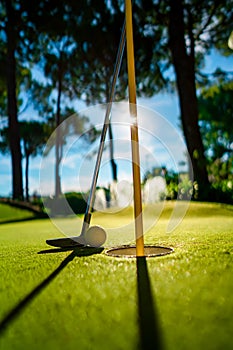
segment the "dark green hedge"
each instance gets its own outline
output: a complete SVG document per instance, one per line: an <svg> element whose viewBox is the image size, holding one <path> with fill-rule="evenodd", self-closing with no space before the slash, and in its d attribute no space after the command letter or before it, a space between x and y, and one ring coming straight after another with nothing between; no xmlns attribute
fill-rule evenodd
<svg viewBox="0 0 233 350"><path fill-rule="evenodd" d="M82 193L71 192L64 195L63 195L58 198L53 198L47 197L49 198L44 199L44 205L50 216L62 216L76 214L82 214L85 212L86 208L86 203L87 195Z"/></svg>

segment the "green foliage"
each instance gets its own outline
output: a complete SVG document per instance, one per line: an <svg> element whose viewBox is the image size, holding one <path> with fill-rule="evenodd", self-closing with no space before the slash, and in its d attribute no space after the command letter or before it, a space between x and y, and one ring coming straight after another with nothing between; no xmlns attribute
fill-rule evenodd
<svg viewBox="0 0 233 350"><path fill-rule="evenodd" d="M48 130L47 124L31 120L33 121L21 121L20 124L20 132L21 138L23 145L24 154L26 157L31 156L35 156L42 152L43 148L45 145L50 134L50 130Z"/></svg>
<svg viewBox="0 0 233 350"><path fill-rule="evenodd" d="M149 179L158 176L164 176L166 183L166 192L163 194L161 194L161 200L172 200L176 199L181 200L190 200L190 198L196 199L198 194L198 187L196 182L192 183L189 179L188 174L179 174L175 172L171 171L167 171L166 167L157 167L146 173L143 182L144 185L148 178Z"/></svg>
<svg viewBox="0 0 233 350"><path fill-rule="evenodd" d="M65 194L65 197L68 203L72 209L74 213L78 214L82 214L85 212L87 204L87 195L83 193L70 192Z"/></svg>
<svg viewBox="0 0 233 350"><path fill-rule="evenodd" d="M212 74L209 75L203 74L204 62L205 55L208 54L213 47L217 48L223 55L230 56L233 52L229 48L227 44L232 27L233 15L233 10L231 2L227 0L221 1L210 0L206 1L182 1L183 26L184 37L179 40L185 40L185 55L191 59L192 54L195 54L195 72L197 82L203 86L208 81L212 80ZM144 37L142 41L145 39L146 44L141 53L147 52L144 64L145 71L141 72L145 79L150 82L148 87L152 84L157 85L160 91L165 87L171 91L175 91L174 79L174 75L169 73L173 63L171 52L171 43L168 32L170 20L169 15L172 1L134 1L134 10L135 22L137 27ZM152 76L145 75L148 71L152 72ZM140 39L135 44L141 45ZM138 58L142 59L139 53Z"/></svg>
<svg viewBox="0 0 233 350"><path fill-rule="evenodd" d="M198 100L199 104L199 119L204 145L210 159L213 160L220 158L226 155L227 157L232 151L233 130L229 126L233 121L233 109L232 105L233 95L233 81L220 82L217 84L202 90Z"/></svg>
<svg viewBox="0 0 233 350"><path fill-rule="evenodd" d="M197 184L195 181L194 183L190 180L189 179L187 174L183 174L179 175L176 173L167 173L165 178L166 180L167 187L166 188L166 199L172 200L176 199L181 200L190 200L190 198L194 198L193 199L197 198Z"/></svg>
<svg viewBox="0 0 233 350"><path fill-rule="evenodd" d="M82 214L84 213L86 209L86 205L87 195L82 193L79 193L71 192L64 195L59 196L59 198L44 198L43 201L46 211L52 216L63 216L77 214Z"/></svg>
<svg viewBox="0 0 233 350"><path fill-rule="evenodd" d="M233 109L232 105L233 95L233 81L229 81L220 79L218 83L202 90L199 99L199 117L201 130L208 161L208 171L210 180L213 188L211 193L211 197L218 201L224 201L230 203L233 201L233 190L232 186L233 176L233 148L232 150L233 135L232 128L228 126L231 125L233 121Z"/></svg>

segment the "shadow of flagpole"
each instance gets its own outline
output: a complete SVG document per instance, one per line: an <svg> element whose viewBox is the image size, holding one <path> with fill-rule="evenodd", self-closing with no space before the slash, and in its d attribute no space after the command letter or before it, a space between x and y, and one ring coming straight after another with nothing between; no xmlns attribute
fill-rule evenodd
<svg viewBox="0 0 233 350"><path fill-rule="evenodd" d="M136 264L137 262L137 281L138 303L139 329L140 333L140 339L139 350L161 350L163 349L160 329L153 299L152 293L148 271L147 266L147 262L145 257L137 257Z"/></svg>

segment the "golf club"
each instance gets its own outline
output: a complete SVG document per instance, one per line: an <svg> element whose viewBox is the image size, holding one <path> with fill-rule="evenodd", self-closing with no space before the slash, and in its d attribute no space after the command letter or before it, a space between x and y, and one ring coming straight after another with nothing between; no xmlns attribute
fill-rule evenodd
<svg viewBox="0 0 233 350"><path fill-rule="evenodd" d="M96 188L100 167L106 136L110 121L111 115L112 105L114 100L116 84L119 74L125 45L126 37L126 22L124 21L119 45L116 59L110 91L109 102L107 105L104 122L103 128L101 134L99 147L96 162L93 176L89 196L87 201L87 205L84 217L83 224L80 236L59 238L45 240L47 244L56 247L65 248L83 246L85 245L84 233L88 230L90 224L92 213L95 195Z"/></svg>

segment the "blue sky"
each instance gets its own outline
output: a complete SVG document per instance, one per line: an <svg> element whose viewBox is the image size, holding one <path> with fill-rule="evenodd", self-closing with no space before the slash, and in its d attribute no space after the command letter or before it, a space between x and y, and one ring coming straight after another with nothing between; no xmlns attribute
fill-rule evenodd
<svg viewBox="0 0 233 350"><path fill-rule="evenodd" d="M142 170L142 174L151 167L164 165L168 167L177 166L177 163L184 158L177 156L178 152L175 148L175 139L180 138L181 132L179 126L179 109L177 95L159 94L149 99L138 99L139 111L147 114L147 125L143 122L139 122L141 130L142 152L141 162ZM71 190L86 190L89 186L93 173L93 168L96 160L92 157L90 161L86 156L87 154L97 150L98 144L93 145L81 152L76 151L78 142L76 139L71 146L66 149L66 156L63 162L62 171L62 187L64 192ZM131 172L130 153L127 154L123 152L124 148L129 149L127 144L129 136L125 130L129 130L129 125L123 121L124 127L119 132L119 116L116 121L113 120L114 125L114 136L116 140L114 144L119 171L119 175L121 179L130 181ZM52 158L43 159L42 166L51 170L47 173L41 169L41 156L31 160L29 173L30 179L30 195L34 192L40 192L40 176L49 179L53 179L53 155ZM0 196L9 196L11 193L11 162L9 156L4 156L0 154L0 162L1 166L0 179ZM233 61L232 56L228 57L224 57L213 51L212 54L206 57L206 61L205 72L211 73L218 67L233 72ZM99 184L106 186L111 180L111 170L108 159L108 149L104 154L99 179ZM93 123L97 124L100 128L104 118L104 110L96 106L89 108L87 112ZM161 132L159 135L155 129L152 133L153 134L151 144L148 144L150 137L150 130L153 124L161 127ZM42 188L50 194L54 193L52 181L46 181L48 186L42 185ZM80 101L77 108L82 110L86 106ZM29 112L25 110L24 117L27 118ZM158 124L154 123L156 119ZM79 184L76 183L79 178ZM77 178L77 174L81 175Z"/></svg>

